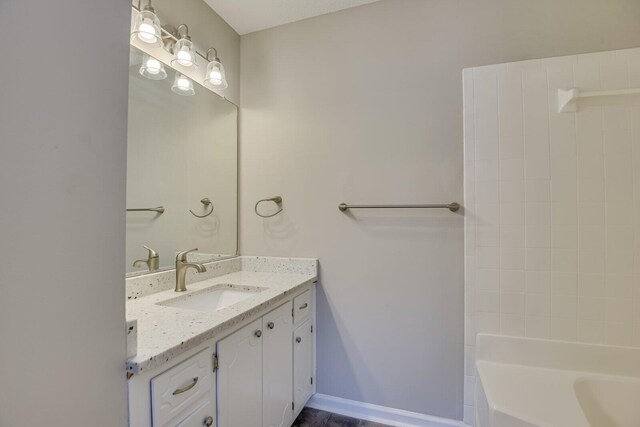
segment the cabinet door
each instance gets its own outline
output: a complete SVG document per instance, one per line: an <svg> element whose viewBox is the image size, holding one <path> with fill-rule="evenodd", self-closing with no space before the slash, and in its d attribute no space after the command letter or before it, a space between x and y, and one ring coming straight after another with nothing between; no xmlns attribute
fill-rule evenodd
<svg viewBox="0 0 640 427"><path fill-rule="evenodd" d="M295 408L298 409L304 406L313 393L313 385L312 381L313 371L313 344L311 328L311 321L307 320L302 325L295 329L294 336L294 400Z"/></svg>
<svg viewBox="0 0 640 427"><path fill-rule="evenodd" d="M292 423L293 411L292 405L293 401L293 347L292 340L293 332L292 305L291 301L263 316L263 329L264 333L263 348L263 427L287 427Z"/></svg>
<svg viewBox="0 0 640 427"><path fill-rule="evenodd" d="M217 350L219 365L217 374L218 402L218 427L262 426L262 319L258 319L217 343Z"/></svg>

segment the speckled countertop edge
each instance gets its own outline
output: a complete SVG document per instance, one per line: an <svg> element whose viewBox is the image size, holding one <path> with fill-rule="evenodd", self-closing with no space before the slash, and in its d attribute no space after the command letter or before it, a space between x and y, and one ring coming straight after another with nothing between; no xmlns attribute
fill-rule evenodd
<svg viewBox="0 0 640 427"><path fill-rule="evenodd" d="M220 311L209 313L157 305L157 303L175 298L176 294L172 290L159 292L127 302L127 319L138 319L138 346L137 355L127 360L126 371L132 374L139 374L163 365L179 355L217 336L221 336L232 327L268 308L276 305L288 296L317 281L317 260L307 260L313 267L302 270L293 267L294 273L284 272L282 268L282 260L270 259L280 267L273 269L279 272L240 271L193 283L189 287L186 295L219 284L230 284L240 286L255 286L268 288L246 300Z"/></svg>

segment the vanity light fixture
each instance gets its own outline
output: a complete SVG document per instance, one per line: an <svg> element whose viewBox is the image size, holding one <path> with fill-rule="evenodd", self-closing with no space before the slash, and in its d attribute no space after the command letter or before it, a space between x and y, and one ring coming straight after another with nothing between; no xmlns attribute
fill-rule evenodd
<svg viewBox="0 0 640 427"><path fill-rule="evenodd" d="M160 22L151 5L151 0L148 0L147 4L144 8L140 9L140 0L138 6L138 12L134 19L133 30L131 34L131 41L136 39L153 46L159 47L163 46L162 33Z"/></svg>
<svg viewBox="0 0 640 427"><path fill-rule="evenodd" d="M145 54L143 60L141 67L139 71L141 75L147 78L154 80L162 80L166 78L167 74L162 63L157 59Z"/></svg>
<svg viewBox="0 0 640 427"><path fill-rule="evenodd" d="M177 36L178 40L175 44L173 48L174 57L171 61L171 65L179 64L184 67L192 67L196 65L196 52L188 32L188 26L182 23L177 29ZM184 34L180 31L184 28Z"/></svg>
<svg viewBox="0 0 640 427"><path fill-rule="evenodd" d="M195 92L192 81L181 73L176 73L175 79L171 89L174 93L184 96L191 96L195 94Z"/></svg>
<svg viewBox="0 0 640 427"><path fill-rule="evenodd" d="M147 0L147 4L141 9L142 0L138 0L137 7L132 4L132 8L135 12L131 41L137 40L150 46L159 47L171 52L173 56L170 63L174 68L176 64L186 68L197 69L197 56L203 58L207 63L206 71L202 82L204 86L218 91L228 88L225 70L215 48L210 48L205 55L197 51L189 35L189 30L187 24L182 24L174 31L169 31L161 26L158 18L151 4L151 0ZM145 58L140 70L140 74L150 79L159 80L166 78L167 74L162 63L150 56ZM191 96L195 94L193 81L181 73L177 73L172 88L175 93L185 96Z"/></svg>
<svg viewBox="0 0 640 427"><path fill-rule="evenodd" d="M221 62L217 55L217 51L215 48L211 48L207 51L206 58L208 63L205 75L204 84L209 87L215 89L224 89L228 87L226 79L224 67ZM214 54L213 59L210 59L210 54L213 50Z"/></svg>

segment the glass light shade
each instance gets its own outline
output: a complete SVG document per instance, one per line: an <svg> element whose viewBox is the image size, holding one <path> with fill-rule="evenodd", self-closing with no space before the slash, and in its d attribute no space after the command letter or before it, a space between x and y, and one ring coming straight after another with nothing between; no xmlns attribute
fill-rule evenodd
<svg viewBox="0 0 640 427"><path fill-rule="evenodd" d="M226 79L224 67L217 58L207 64L207 71L206 69L204 84L210 88L219 89L224 89L228 87Z"/></svg>
<svg viewBox="0 0 640 427"><path fill-rule="evenodd" d="M135 39L148 44L159 47L163 45L160 23L159 19L152 10L146 9L139 12L136 16L134 20L133 30L131 34L131 40L135 40Z"/></svg>
<svg viewBox="0 0 640 427"><path fill-rule="evenodd" d="M188 78L182 74L177 73L175 77L174 82L171 89L174 93L184 96L191 96L195 94L195 91L193 86L193 82Z"/></svg>
<svg viewBox="0 0 640 427"><path fill-rule="evenodd" d="M162 80L166 78L167 74L164 68L164 64L155 58L148 55L144 55L143 62L141 66L139 71L141 75L147 78L154 80Z"/></svg>
<svg viewBox="0 0 640 427"><path fill-rule="evenodd" d="M186 67L191 67L196 65L196 55L195 50L192 42L188 39L184 38L175 43L174 50L174 57L171 61L171 64L175 66L177 64Z"/></svg>

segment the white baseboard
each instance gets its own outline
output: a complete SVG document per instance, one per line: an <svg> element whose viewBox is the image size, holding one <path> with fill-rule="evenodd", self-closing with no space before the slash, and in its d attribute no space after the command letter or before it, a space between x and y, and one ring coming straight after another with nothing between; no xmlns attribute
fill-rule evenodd
<svg viewBox="0 0 640 427"><path fill-rule="evenodd" d="M314 394L305 406L316 409L336 413L342 415L399 427L465 427L462 421L451 420L403 410L355 401L322 394Z"/></svg>

